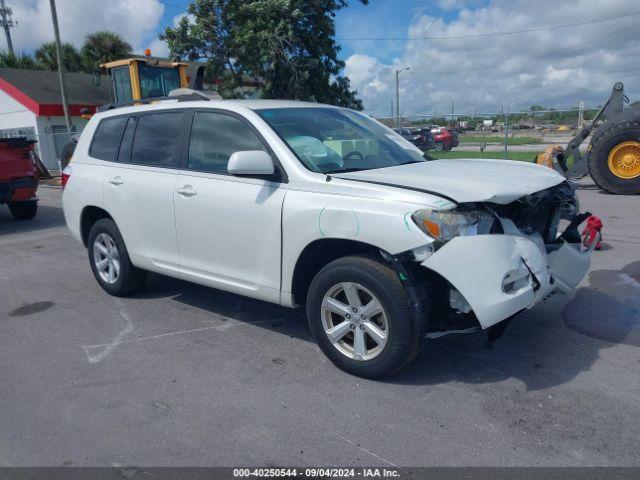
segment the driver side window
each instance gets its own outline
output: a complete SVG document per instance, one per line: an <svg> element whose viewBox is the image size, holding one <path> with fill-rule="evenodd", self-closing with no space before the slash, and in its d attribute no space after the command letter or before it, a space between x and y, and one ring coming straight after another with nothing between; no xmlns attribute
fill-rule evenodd
<svg viewBox="0 0 640 480"><path fill-rule="evenodd" d="M213 173L228 174L227 166L230 156L237 151L255 150L268 151L262 142L251 128L245 123L236 117L222 113L214 112L195 112L192 125L189 146L187 169Z"/></svg>

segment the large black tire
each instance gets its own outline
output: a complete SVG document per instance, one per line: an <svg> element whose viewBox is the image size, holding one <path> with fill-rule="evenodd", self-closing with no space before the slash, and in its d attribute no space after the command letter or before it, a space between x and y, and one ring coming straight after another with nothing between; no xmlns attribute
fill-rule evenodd
<svg viewBox="0 0 640 480"><path fill-rule="evenodd" d="M443 142L436 142L434 145L434 150L437 151L442 151L444 150L444 146Z"/></svg>
<svg viewBox="0 0 640 480"><path fill-rule="evenodd" d="M37 213L38 205L37 200L29 200L28 201L10 202L8 204L10 211L16 220L26 220L34 218Z"/></svg>
<svg viewBox="0 0 640 480"><path fill-rule="evenodd" d="M588 166L590 174L596 184L605 191L615 194L640 194L640 176L628 179L622 178L614 174L611 170L608 163L609 155L613 148L623 142L628 141L640 142L640 122L636 121L627 121L620 123L613 123L609 126L605 123L606 130L595 135L592 141Z"/></svg>
<svg viewBox="0 0 640 480"><path fill-rule="evenodd" d="M421 337L414 330L409 296L398 279L397 274L387 265L373 258L361 256L347 256L334 261L325 266L314 278L309 289L306 305L308 322L312 333L319 347L334 365L351 374L367 378L380 378L392 375L412 361L418 353ZM382 305L388 323L386 344L376 356L366 360L354 358L340 351L329 338L323 325L322 304L326 294L343 282L353 282L369 290ZM346 334L355 336L355 328L352 333Z"/></svg>
<svg viewBox="0 0 640 480"><path fill-rule="evenodd" d="M102 288L111 295L118 296L126 296L138 291L144 287L147 272L134 266L131 262L125 245L116 223L111 218L104 218L95 222L91 228L88 240L88 254L91 268L96 279ZM96 239L102 234L104 234L113 241L117 254L117 258L119 262L119 271L116 279L112 283L105 280L98 271L96 264Z"/></svg>

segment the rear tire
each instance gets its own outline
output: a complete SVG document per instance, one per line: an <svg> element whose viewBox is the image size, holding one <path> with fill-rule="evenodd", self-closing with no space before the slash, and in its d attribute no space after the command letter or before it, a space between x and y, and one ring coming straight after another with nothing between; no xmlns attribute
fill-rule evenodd
<svg viewBox="0 0 640 480"><path fill-rule="evenodd" d="M391 375L410 363L419 351L420 337L414 330L410 300L397 275L390 267L373 258L360 256L348 256L329 263L317 274L310 286L307 298L307 313L310 329L319 347L335 366L354 375L367 378L379 378ZM347 289L356 294L355 303L348 298ZM375 301L380 305L374 308ZM334 335L333 341L329 335Z"/></svg>
<svg viewBox="0 0 640 480"><path fill-rule="evenodd" d="M434 148L435 151L443 151L444 149L444 144L441 142L436 142Z"/></svg>
<svg viewBox="0 0 640 480"><path fill-rule="evenodd" d="M102 218L94 223L90 231L87 245L90 264L95 278L103 289L110 294L116 296L126 296L138 291L144 287L147 272L136 267L131 262L125 244L115 222L109 218Z"/></svg>
<svg viewBox="0 0 640 480"><path fill-rule="evenodd" d="M9 202L8 205L10 211L16 220L26 220L34 218L37 213L38 205L36 200L27 200L29 201Z"/></svg>
<svg viewBox="0 0 640 480"><path fill-rule="evenodd" d="M588 166L590 174L596 184L602 189L610 193L617 194L640 194L640 175L630 178L623 178L615 173L610 167L609 158L612 151L617 146L625 142L640 142L640 122L623 122L611 126L605 131L597 136L592 143ZM637 163L630 167L634 171L640 171L640 157L636 158Z"/></svg>

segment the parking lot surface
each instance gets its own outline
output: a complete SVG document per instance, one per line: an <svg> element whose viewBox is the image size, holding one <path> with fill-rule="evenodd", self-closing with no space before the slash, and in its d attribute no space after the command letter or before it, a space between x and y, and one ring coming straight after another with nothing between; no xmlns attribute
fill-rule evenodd
<svg viewBox="0 0 640 480"><path fill-rule="evenodd" d="M299 312L155 275L150 276L145 292L122 300L105 294L92 277L85 249L71 238L64 225L59 189L40 188L40 212L34 221L14 222L5 206L0 211L0 466L109 465L161 466L394 465L399 467L445 465L485 466L640 465L640 198L608 196L586 183L578 192L583 207L603 218L605 249L594 254L592 269L574 298L537 306L518 317L491 349L482 334L450 336L428 342L419 358L401 374L387 381L369 381L350 376L332 366L311 340L304 316Z"/></svg>

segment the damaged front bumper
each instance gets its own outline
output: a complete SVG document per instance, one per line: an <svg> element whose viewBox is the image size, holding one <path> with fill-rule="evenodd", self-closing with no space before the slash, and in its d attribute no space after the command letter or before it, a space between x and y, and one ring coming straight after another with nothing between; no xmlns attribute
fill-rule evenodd
<svg viewBox="0 0 640 480"><path fill-rule="evenodd" d="M586 274L590 266L590 251L581 252L578 245L563 243L554 246L553 252L547 253L544 248L525 235L493 235L463 236L452 239L420 264L437 273L450 282L468 303L482 328L486 329L525 309L533 307L537 302L557 293L570 294Z"/></svg>

